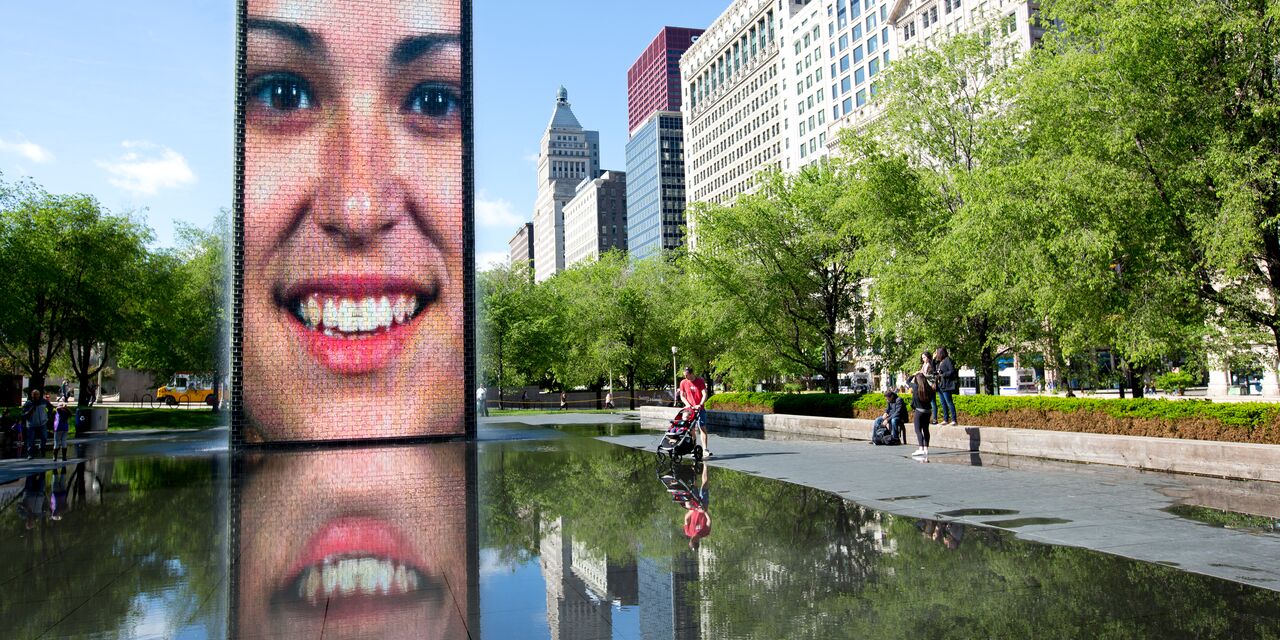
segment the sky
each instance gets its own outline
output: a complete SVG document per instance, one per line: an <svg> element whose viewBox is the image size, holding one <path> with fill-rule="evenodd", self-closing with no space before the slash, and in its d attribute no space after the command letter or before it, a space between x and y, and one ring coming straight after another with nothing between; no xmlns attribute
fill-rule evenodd
<svg viewBox="0 0 1280 640"><path fill-rule="evenodd" d="M156 234L156 246L172 246L178 222L207 228L221 209L230 209L233 185L234 0L69 0L57 3L0 2L0 68L6 70L0 96L0 178L8 183L27 177L53 193L92 193L108 210L142 215ZM573 109L585 128L600 130L602 169L625 169L624 149L627 138L626 71L664 25L707 28L730 0L672 0L643 3L603 3L574 0L474 0L477 264L506 259L507 243L520 224L531 219L536 193L536 154L560 85L567 87Z"/></svg>

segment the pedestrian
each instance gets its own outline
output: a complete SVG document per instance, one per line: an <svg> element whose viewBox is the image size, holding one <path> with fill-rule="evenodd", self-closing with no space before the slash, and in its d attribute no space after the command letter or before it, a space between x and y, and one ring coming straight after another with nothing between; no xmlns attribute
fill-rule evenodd
<svg viewBox="0 0 1280 640"><path fill-rule="evenodd" d="M703 457L711 457L711 452L708 447L708 436L705 424L705 411L703 407L707 394L707 385L703 379L695 375L692 367L686 366L684 370L684 379L680 382L677 395L686 407L694 407L697 411L697 418L696 423L703 453Z"/></svg>
<svg viewBox="0 0 1280 640"><path fill-rule="evenodd" d="M47 430L50 414L50 407L42 392L37 389L32 389L29 400L24 404L22 410L23 418L26 426L24 440L26 451L26 460L34 458L35 443L36 439L40 439L40 457L44 458L44 452L47 445Z"/></svg>
<svg viewBox="0 0 1280 640"><path fill-rule="evenodd" d="M521 398L520 402L521 408L527 408L528 402L527 390L522 390Z"/></svg>
<svg viewBox="0 0 1280 640"><path fill-rule="evenodd" d="M943 416L940 425L958 425L958 418L954 401L954 394L958 392L959 384L959 372L945 347L939 347L936 353L937 389L937 401L934 405L933 417L936 422L938 415L938 405L941 405Z"/></svg>
<svg viewBox="0 0 1280 640"><path fill-rule="evenodd" d="M567 410L567 396L566 392L562 390L560 394L559 401L559 407L561 411Z"/></svg>
<svg viewBox="0 0 1280 640"><path fill-rule="evenodd" d="M901 443L903 426L905 421L905 404L899 396L892 389L884 393L887 402L885 412L873 422L872 436L870 444L877 445L896 445Z"/></svg>
<svg viewBox="0 0 1280 640"><path fill-rule="evenodd" d="M477 388L476 395L476 411L478 417L488 417L487 402L487 390L482 386Z"/></svg>
<svg viewBox="0 0 1280 640"><path fill-rule="evenodd" d="M915 432L919 448L911 455L915 457L922 457L927 461L929 438L929 425L934 397L934 390L931 386L923 367L914 375L909 384L912 390L912 400Z"/></svg>
<svg viewBox="0 0 1280 640"><path fill-rule="evenodd" d="M67 379L63 378L60 390L60 402L67 402L70 398L70 385Z"/></svg>
<svg viewBox="0 0 1280 640"><path fill-rule="evenodd" d="M614 409L614 404L612 392L611 390L607 392L605 399L605 407L608 409Z"/></svg>
<svg viewBox="0 0 1280 640"><path fill-rule="evenodd" d="M88 406L93 406L97 400L98 390L98 385L95 383L90 383L89 387L88 396Z"/></svg>
<svg viewBox="0 0 1280 640"><path fill-rule="evenodd" d="M68 435L72 414L65 402L59 404L57 409L54 413L53 425L54 441L54 460L58 460L58 453L61 449L63 462L67 460L67 446L66 442Z"/></svg>

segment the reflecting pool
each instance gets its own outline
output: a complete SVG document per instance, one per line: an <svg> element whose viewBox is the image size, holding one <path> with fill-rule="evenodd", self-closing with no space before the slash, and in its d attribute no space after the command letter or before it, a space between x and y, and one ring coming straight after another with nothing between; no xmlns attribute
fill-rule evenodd
<svg viewBox="0 0 1280 640"><path fill-rule="evenodd" d="M824 491L709 466L673 465L647 453L597 441L591 435L632 431L634 424L592 429L578 426L568 430L484 427L480 442L256 452L232 457L224 450L225 431L82 447L81 462L0 485L0 533L8 543L0 572L0 638L657 638L1280 637L1280 593L1081 549L1018 541L1008 532L962 524L950 519L922 520L869 509Z"/></svg>

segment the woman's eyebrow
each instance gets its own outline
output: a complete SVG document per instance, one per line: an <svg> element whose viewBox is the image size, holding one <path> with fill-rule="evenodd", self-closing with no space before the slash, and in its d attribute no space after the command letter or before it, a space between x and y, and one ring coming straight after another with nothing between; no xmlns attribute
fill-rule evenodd
<svg viewBox="0 0 1280 640"><path fill-rule="evenodd" d="M317 48L317 38L312 32L298 24L294 23L262 18L247 18L246 25L249 30L265 31L290 41L296 46L309 52L314 52Z"/></svg>
<svg viewBox="0 0 1280 640"><path fill-rule="evenodd" d="M407 65L439 48L452 44L460 43L460 37L455 33L441 33L407 37L398 42L392 52L390 58L393 65L398 66Z"/></svg>

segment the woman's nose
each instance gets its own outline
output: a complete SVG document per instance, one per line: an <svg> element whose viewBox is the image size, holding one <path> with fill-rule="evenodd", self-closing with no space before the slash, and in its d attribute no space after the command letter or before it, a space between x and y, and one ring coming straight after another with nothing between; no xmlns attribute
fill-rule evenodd
<svg viewBox="0 0 1280 640"><path fill-rule="evenodd" d="M357 97L338 115L325 136L321 151L322 183L316 208L316 222L322 231L344 249L365 250L374 245L406 216L406 201L395 177L389 124L376 107L376 100Z"/></svg>

